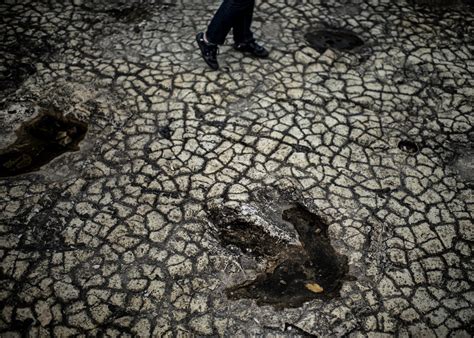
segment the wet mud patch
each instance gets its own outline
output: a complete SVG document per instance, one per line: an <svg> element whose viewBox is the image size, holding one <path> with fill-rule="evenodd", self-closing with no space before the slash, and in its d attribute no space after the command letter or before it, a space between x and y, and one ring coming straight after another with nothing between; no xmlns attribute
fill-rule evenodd
<svg viewBox="0 0 474 338"><path fill-rule="evenodd" d="M305 34L305 38L309 45L313 48L320 53L324 53L328 49L334 49L342 51L349 51L364 45L364 41L359 37L355 34L349 31L344 30L328 29L324 29L318 30L311 31Z"/></svg>
<svg viewBox="0 0 474 338"><path fill-rule="evenodd" d="M258 305L271 305L277 308L299 307L308 301L315 299L328 299L338 296L343 282L348 272L347 257L336 252L331 243L328 233L328 226L321 217L311 212L303 206L298 204L293 204L280 209L281 215L281 220L294 229L299 239L296 243L292 243L270 233L262 225L252 221L239 219L226 222L222 222L226 217L212 219L217 226L219 239L223 246L236 246L243 253L265 262L265 268L263 272L258 273L256 278L226 289L227 296L231 299L255 299Z"/></svg>
<svg viewBox="0 0 474 338"><path fill-rule="evenodd" d="M79 144L84 138L88 129L87 124L72 117L64 117L60 113L53 109L44 109L39 112L39 115L28 121L23 124L16 133L17 137L16 141L5 149L0 150L0 177L6 177L19 175L37 170L57 157L67 152L76 151L79 149Z"/></svg>

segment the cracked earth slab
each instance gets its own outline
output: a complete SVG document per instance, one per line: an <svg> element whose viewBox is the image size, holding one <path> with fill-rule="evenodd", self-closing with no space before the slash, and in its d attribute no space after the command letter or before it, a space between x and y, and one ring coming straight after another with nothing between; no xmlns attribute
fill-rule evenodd
<svg viewBox="0 0 474 338"><path fill-rule="evenodd" d="M38 120L45 108L87 126L87 133L66 152L24 174L0 178L1 330L3 335L61 336L76 335L139 336L186 335L290 335L411 336L468 337L473 330L473 186L474 14L463 0L444 8L416 6L412 3L371 0L357 1L256 1L255 34L272 50L268 61L242 57L226 45L220 52L221 72L210 72L193 46L195 33L203 29L219 2L189 1L121 1L79 0L58 2L6 0L0 4L2 41L0 48L0 158L19 141L23 124ZM49 135L64 146L75 133L60 127ZM332 33L314 45L314 32ZM357 45L342 39L357 36Z"/></svg>

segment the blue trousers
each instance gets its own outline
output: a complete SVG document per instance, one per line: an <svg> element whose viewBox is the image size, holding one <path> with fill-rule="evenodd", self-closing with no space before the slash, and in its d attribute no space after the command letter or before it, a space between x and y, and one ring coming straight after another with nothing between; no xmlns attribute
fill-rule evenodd
<svg viewBox="0 0 474 338"><path fill-rule="evenodd" d="M244 43L253 40L253 34L250 27L252 22L255 0L223 0L223 2L215 14L208 27L206 35L208 41L215 44L222 45L231 29L233 30L234 43Z"/></svg>

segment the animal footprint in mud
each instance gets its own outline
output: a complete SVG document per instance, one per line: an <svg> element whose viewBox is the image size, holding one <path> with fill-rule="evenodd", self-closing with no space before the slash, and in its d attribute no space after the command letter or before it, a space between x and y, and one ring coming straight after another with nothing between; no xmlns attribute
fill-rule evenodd
<svg viewBox="0 0 474 338"><path fill-rule="evenodd" d="M331 244L328 234L328 225L317 215L312 213L301 205L293 205L282 211L282 219L293 226L299 237L299 245L286 243L271 235L254 222L237 220L218 224L219 232L219 238L224 245L232 244L244 252L265 259L267 263L265 271L252 280L228 289L227 293L230 299L248 298L256 299L258 305L272 305L277 308L298 307L308 301L318 298L328 298L337 296L342 285L342 282L348 271L347 257L337 253Z"/></svg>
<svg viewBox="0 0 474 338"><path fill-rule="evenodd" d="M50 111L42 110L38 116L29 121L25 122L17 132L17 140L5 149L0 150L0 177L5 177L19 175L37 170L57 157L66 152L75 151L79 149L79 144L84 138L88 129L86 124L74 118L70 117L66 118L56 111L52 110Z"/></svg>

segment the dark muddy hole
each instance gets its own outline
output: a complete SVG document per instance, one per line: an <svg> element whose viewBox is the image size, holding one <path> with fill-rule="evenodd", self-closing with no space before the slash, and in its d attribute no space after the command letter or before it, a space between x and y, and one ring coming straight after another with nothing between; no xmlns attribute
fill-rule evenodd
<svg viewBox="0 0 474 338"><path fill-rule="evenodd" d="M66 152L75 151L79 149L79 144L85 137L87 130L87 124L70 117L65 118L55 111L41 111L39 115L31 120L23 124L17 132L17 140L11 145L0 151L0 177L14 176L34 171Z"/></svg>
<svg viewBox="0 0 474 338"><path fill-rule="evenodd" d="M282 219L292 224L299 237L300 245L296 245L285 243L267 233L258 225L248 222L239 221L222 224L219 228L219 238L224 245L231 244L240 248L242 252L266 259L267 265L265 271L254 279L226 290L230 299L248 298L256 299L258 305L272 305L277 308L298 307L308 301L318 298L329 298L337 296L348 271L347 257L337 253L331 244L328 234L328 226L319 216L312 213L302 206L296 205L282 211Z"/></svg>
<svg viewBox="0 0 474 338"><path fill-rule="evenodd" d="M336 30L317 30L307 33L305 36L305 38L311 47L318 51L319 53L323 53L329 48L345 51L351 50L364 44L363 40L353 33L352 32Z"/></svg>
<svg viewBox="0 0 474 338"><path fill-rule="evenodd" d="M419 152L419 146L415 142L408 140L401 140L398 144L398 148L406 153L415 154Z"/></svg>
<svg viewBox="0 0 474 338"><path fill-rule="evenodd" d="M164 138L170 140L172 136L172 131L170 127L169 126L165 126L158 129L158 133Z"/></svg>

